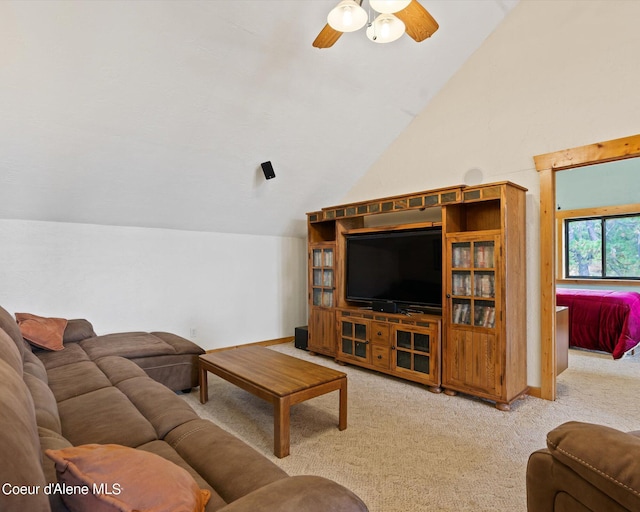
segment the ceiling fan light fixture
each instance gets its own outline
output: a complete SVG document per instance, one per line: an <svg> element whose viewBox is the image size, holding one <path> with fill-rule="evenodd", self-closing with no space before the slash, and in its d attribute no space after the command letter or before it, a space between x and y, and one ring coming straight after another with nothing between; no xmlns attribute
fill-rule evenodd
<svg viewBox="0 0 640 512"><path fill-rule="evenodd" d="M334 29L341 32L351 32L359 30L367 23L368 17L366 11L354 0L343 0L329 12L327 19L328 24Z"/></svg>
<svg viewBox="0 0 640 512"><path fill-rule="evenodd" d="M404 9L410 4L412 0L370 0L369 3L372 9L380 13L386 13L384 14L394 13Z"/></svg>
<svg viewBox="0 0 640 512"><path fill-rule="evenodd" d="M380 14L368 27L366 31L367 38L376 43L386 43L395 41L405 33L405 24L399 19L392 14Z"/></svg>

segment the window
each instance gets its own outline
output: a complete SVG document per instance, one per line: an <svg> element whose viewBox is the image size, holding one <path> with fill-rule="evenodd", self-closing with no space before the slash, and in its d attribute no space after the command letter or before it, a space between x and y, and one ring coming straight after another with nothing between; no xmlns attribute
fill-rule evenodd
<svg viewBox="0 0 640 512"><path fill-rule="evenodd" d="M640 214L629 215L605 216L585 218L567 218L564 222L565 257L565 278L613 279L640 279Z"/></svg>

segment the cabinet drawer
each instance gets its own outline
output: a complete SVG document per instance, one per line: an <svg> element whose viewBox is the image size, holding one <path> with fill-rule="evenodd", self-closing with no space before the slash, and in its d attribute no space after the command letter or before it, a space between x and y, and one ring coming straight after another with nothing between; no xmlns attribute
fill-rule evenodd
<svg viewBox="0 0 640 512"><path fill-rule="evenodd" d="M378 367L386 369L390 368L389 367L389 359L390 349L387 347L377 346L373 345L372 348L372 357L371 364Z"/></svg>
<svg viewBox="0 0 640 512"><path fill-rule="evenodd" d="M389 344L390 325L387 323L375 322L371 322L371 341L373 344L380 345L388 346Z"/></svg>

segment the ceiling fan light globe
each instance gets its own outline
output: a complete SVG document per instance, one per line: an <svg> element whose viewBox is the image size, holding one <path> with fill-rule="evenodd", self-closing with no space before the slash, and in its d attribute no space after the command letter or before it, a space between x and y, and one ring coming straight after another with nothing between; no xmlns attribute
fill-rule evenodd
<svg viewBox="0 0 640 512"><path fill-rule="evenodd" d="M394 13L404 9L410 4L412 0L370 0L369 3L372 9L380 13L386 13L384 14Z"/></svg>
<svg viewBox="0 0 640 512"><path fill-rule="evenodd" d="M368 27L366 31L367 38L376 43L386 43L395 41L405 33L405 24L399 19L391 14L380 14Z"/></svg>
<svg viewBox="0 0 640 512"><path fill-rule="evenodd" d="M332 28L341 32L350 32L357 31L365 25L368 17L366 11L354 0L343 0L335 7L330 11L327 17L327 22Z"/></svg>

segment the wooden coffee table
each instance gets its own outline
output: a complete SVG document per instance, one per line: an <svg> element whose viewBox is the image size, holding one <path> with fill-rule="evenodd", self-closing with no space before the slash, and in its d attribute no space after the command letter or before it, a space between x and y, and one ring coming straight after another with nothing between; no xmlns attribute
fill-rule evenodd
<svg viewBox="0 0 640 512"><path fill-rule="evenodd" d="M347 429L347 379L344 373L277 352L260 346L249 346L206 354L199 356L200 401L204 404L208 399L207 372L210 372L274 405L274 454L281 459L290 454L290 406L339 389L339 430Z"/></svg>

